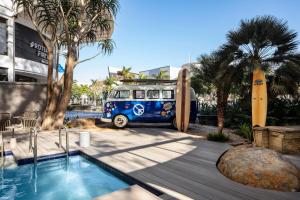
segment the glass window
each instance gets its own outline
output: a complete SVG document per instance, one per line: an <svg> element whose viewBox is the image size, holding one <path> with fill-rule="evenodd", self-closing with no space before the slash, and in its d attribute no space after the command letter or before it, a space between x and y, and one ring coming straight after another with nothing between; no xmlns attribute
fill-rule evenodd
<svg viewBox="0 0 300 200"><path fill-rule="evenodd" d="M145 91L143 90L135 90L133 91L134 97L134 99L144 99L145 97Z"/></svg>
<svg viewBox="0 0 300 200"><path fill-rule="evenodd" d="M7 28L6 19L0 18L0 54L4 55L7 54Z"/></svg>
<svg viewBox="0 0 300 200"><path fill-rule="evenodd" d="M115 92L114 97L115 98L129 98L130 96L130 91L128 90L119 90Z"/></svg>
<svg viewBox="0 0 300 200"><path fill-rule="evenodd" d="M147 93L147 97L150 99L158 99L159 97L159 90L148 90Z"/></svg>
<svg viewBox="0 0 300 200"><path fill-rule="evenodd" d="M1 68L0 66L0 81L8 81L8 70L5 68Z"/></svg>
<svg viewBox="0 0 300 200"><path fill-rule="evenodd" d="M162 98L165 99L174 99L174 90L163 90L162 93Z"/></svg>
<svg viewBox="0 0 300 200"><path fill-rule="evenodd" d="M16 74L15 77L15 81L18 82L37 82L37 79L35 78L22 75Z"/></svg>

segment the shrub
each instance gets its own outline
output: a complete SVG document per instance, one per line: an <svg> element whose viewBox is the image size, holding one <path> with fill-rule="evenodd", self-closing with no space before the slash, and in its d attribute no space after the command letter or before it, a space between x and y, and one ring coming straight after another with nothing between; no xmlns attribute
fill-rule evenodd
<svg viewBox="0 0 300 200"><path fill-rule="evenodd" d="M223 133L210 133L207 135L207 139L211 141L218 141L222 142L227 141L229 140L229 136L228 136Z"/></svg>
<svg viewBox="0 0 300 200"><path fill-rule="evenodd" d="M216 115L217 111L216 105L212 105L207 103L200 103L199 106L199 111L201 115Z"/></svg>
<svg viewBox="0 0 300 200"><path fill-rule="evenodd" d="M252 129L250 125L246 123L243 123L243 124L239 126L238 135L239 135L249 140L250 141L254 140L253 139Z"/></svg>

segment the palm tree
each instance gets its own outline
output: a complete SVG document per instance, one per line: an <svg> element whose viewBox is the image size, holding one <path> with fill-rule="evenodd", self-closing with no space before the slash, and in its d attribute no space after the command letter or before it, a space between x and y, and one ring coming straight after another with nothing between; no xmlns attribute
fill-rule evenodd
<svg viewBox="0 0 300 200"><path fill-rule="evenodd" d="M124 65L122 69L122 71L120 73L123 79L133 79L134 77L134 75L131 71L132 68L131 67L127 67L127 69Z"/></svg>
<svg viewBox="0 0 300 200"><path fill-rule="evenodd" d="M43 115L42 128L51 130L60 127L64 121L64 117L71 95L74 72L75 67L79 64L87 61L101 54L109 54L112 52L114 45L111 39L111 35L113 31L114 20L116 16L119 6L119 0L113 0L82 1L74 0L63 1L51 0L35 1L29 0L14 0L14 5L17 9L21 8L22 11L31 22L47 49L48 55L47 97L46 107ZM65 58L65 68L64 73L60 79L56 81L53 79L53 75L55 50L58 47L64 47L67 51ZM98 52L94 56L83 59L80 56L80 50L89 45L94 45L98 43Z"/></svg>
<svg viewBox="0 0 300 200"><path fill-rule="evenodd" d="M227 105L228 98L232 83L240 81L240 77L235 75L237 72L233 65L230 64L232 60L228 59L224 60L223 59L220 52L214 52L210 55L202 55L198 58L198 62L201 64L201 68L193 68L194 74L192 79L198 79L202 84L206 85L204 89L206 91L210 91L215 90L217 99L217 108L218 130L219 134L221 134L223 130L224 126L224 119L225 109Z"/></svg>
<svg viewBox="0 0 300 200"><path fill-rule="evenodd" d="M117 85L116 80L114 77L107 77L104 82L106 92L108 93L112 91L113 85Z"/></svg>
<svg viewBox="0 0 300 200"><path fill-rule="evenodd" d="M225 45L225 50L229 50L230 53L234 53L237 63L243 64L252 69L258 67L267 68L295 58L295 52L297 48L297 40L296 42L297 33L290 30L289 29L286 22L283 22L274 17L270 16L265 16L261 17L257 17L250 20L243 20L241 21L239 29L235 31L230 31L227 35L228 45Z"/></svg>
<svg viewBox="0 0 300 200"><path fill-rule="evenodd" d="M167 75L166 71L161 71L157 74L156 79L160 80L167 79L169 79L170 78L168 74Z"/></svg>
<svg viewBox="0 0 300 200"><path fill-rule="evenodd" d="M296 36L297 38L297 33L288 29L287 23L277 19L277 18L270 16L264 16L262 17L258 17L248 20L242 20L239 28L235 31L230 31L227 35L227 44L223 45L221 52L223 57L234 57L233 65L238 69L239 75L248 74L248 81L251 82L252 71L256 68L260 68L268 74L270 74L278 78L283 76L282 70L287 71L299 71L299 64L300 56L296 53L297 45ZM276 86L276 84L272 84L270 85ZM276 83L280 83L278 80Z"/></svg>
<svg viewBox="0 0 300 200"><path fill-rule="evenodd" d="M290 94L294 95L298 93L299 82L300 78L300 55L296 52L297 48L297 40L296 42L297 33L288 28L287 23L271 16L264 16L262 17L258 17L248 20L242 20L238 29L234 31L230 31L227 35L227 44L223 45L220 55L223 58L233 57L233 61L232 64L236 70L237 74L235 76L243 77L243 80L238 84L244 93L241 102L246 108L248 110L251 104L251 86L253 71L254 69L258 68L264 71L269 81L267 85L268 95L268 102L275 98L280 94Z"/></svg>
<svg viewBox="0 0 300 200"><path fill-rule="evenodd" d="M96 99L99 98L99 97L103 91L104 85L103 81L94 79L91 79L92 84L89 86L91 91L93 95L93 99L96 103Z"/></svg>
<svg viewBox="0 0 300 200"><path fill-rule="evenodd" d="M148 76L142 73L140 74L139 75L139 79L143 80L148 79Z"/></svg>
<svg viewBox="0 0 300 200"><path fill-rule="evenodd" d="M279 95L283 95L287 94L291 95L295 97L299 96L300 76L300 64L298 64L294 62L288 62L286 63L285 63L275 70L274 75L270 77L270 93L275 97Z"/></svg>

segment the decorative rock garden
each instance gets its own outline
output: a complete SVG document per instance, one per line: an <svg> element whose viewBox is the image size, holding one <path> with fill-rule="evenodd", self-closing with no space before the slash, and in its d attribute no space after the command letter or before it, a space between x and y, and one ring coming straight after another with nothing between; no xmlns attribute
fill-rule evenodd
<svg viewBox="0 0 300 200"><path fill-rule="evenodd" d="M218 167L222 174L234 181L247 185L262 188L289 192L293 192L300 191L300 172L298 168L288 161L287 161L278 153L276 151L260 147L254 147L251 145L243 145L231 149L226 152L219 160Z"/></svg>

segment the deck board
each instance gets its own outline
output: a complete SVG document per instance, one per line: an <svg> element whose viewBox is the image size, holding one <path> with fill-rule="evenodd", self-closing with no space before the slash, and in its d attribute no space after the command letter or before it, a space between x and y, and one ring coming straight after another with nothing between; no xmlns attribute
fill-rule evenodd
<svg viewBox="0 0 300 200"><path fill-rule="evenodd" d="M230 180L220 174L216 167L216 163L220 155L230 147L229 145L220 143L210 142L195 136L186 135L169 129L153 128L134 128L123 130L102 130L104 131L91 130L91 146L87 148L78 147L79 129L74 129L70 131L70 148L80 150L89 155L116 168L145 183L165 193L165 199L226 199L231 200L246 199L272 199L276 200L287 199L300 199L300 193L287 193L261 189L245 186ZM38 135L38 156L53 154L62 153L65 151L58 148L58 131L51 132L43 132ZM13 151L16 159L20 159L32 157L33 153L28 151L28 138L21 135L17 135L18 141L17 147ZM63 137L63 146L65 146L65 137ZM292 157L296 160L300 157Z"/></svg>

